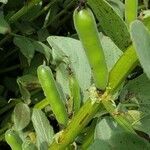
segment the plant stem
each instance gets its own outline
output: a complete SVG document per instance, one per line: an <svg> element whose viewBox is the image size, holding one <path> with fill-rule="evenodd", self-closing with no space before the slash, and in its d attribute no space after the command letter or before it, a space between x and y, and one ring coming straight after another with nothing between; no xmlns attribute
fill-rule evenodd
<svg viewBox="0 0 150 150"><path fill-rule="evenodd" d="M10 16L9 22L12 23L16 22L19 18L20 18L26 13L36 4L40 2L42 0L32 0L25 5L17 12L11 17Z"/></svg>
<svg viewBox="0 0 150 150"><path fill-rule="evenodd" d="M107 92L113 94L121 84L126 78L131 71L135 68L138 63L138 59L134 48L133 45L129 47L128 48L121 57L110 72L109 77L109 82L108 82L109 84L107 90Z"/></svg>
<svg viewBox="0 0 150 150"><path fill-rule="evenodd" d="M41 101L36 104L35 104L34 108L41 109L45 108L48 104L49 106L49 101L48 103L47 99L45 99Z"/></svg>
<svg viewBox="0 0 150 150"><path fill-rule="evenodd" d="M95 127L97 123L97 118L93 119L93 120L91 124L88 128L86 135L84 138L83 143L82 141L81 149L88 149L88 148L93 141L94 139Z"/></svg>
<svg viewBox="0 0 150 150"><path fill-rule="evenodd" d="M108 111L118 124L128 132L135 134L136 134L136 133L132 127L132 126L129 121L130 120L127 120L125 115L127 115L123 112L119 112L116 108L114 102L110 99L112 98L108 96L104 99L102 99L102 103L107 111Z"/></svg>
<svg viewBox="0 0 150 150"><path fill-rule="evenodd" d="M109 84L111 88L108 88L106 92L101 96L99 97L99 101L97 100L98 101L94 103L90 100L86 101L84 105L82 106L78 112L72 119L66 128L59 134L58 138L54 140L52 144L50 145L49 150L55 150L55 149L59 150L63 150L68 145L73 142L76 137L83 129L89 122L92 119L99 109L101 110L104 108L99 104L103 103L103 105L112 116L117 122L120 125L127 131L135 134L134 130L133 130L131 125L123 114L117 112L116 109L111 100L113 94L125 79L129 73L136 65L138 61L136 54L133 47L131 45L121 57L111 71L109 79Z"/></svg>
<svg viewBox="0 0 150 150"><path fill-rule="evenodd" d="M94 104L91 99L90 99L85 102L85 103L78 112L72 119L68 125L66 129L59 133L59 135L58 139L55 139L51 145L50 144L49 150L62 150L66 148L68 144L72 143L77 135L78 135L89 122L91 120L98 110L102 108L102 105L101 108L98 102L94 102Z"/></svg>
<svg viewBox="0 0 150 150"><path fill-rule="evenodd" d="M125 114L121 112L121 113L117 111L117 110L112 99L112 96L124 81L128 75L135 67L138 63L138 59L134 48L132 44L124 53L120 58L113 68L110 72L109 79L108 84L109 82L107 89L105 93L106 93L106 98L101 100L106 110L110 113L117 123L121 126L127 131L135 134L135 132L130 123L126 118ZM110 97L108 96L109 94L110 96Z"/></svg>
<svg viewBox="0 0 150 150"><path fill-rule="evenodd" d="M138 7L138 0L125 0L125 20L128 25L129 26L131 22L137 19Z"/></svg>
<svg viewBox="0 0 150 150"><path fill-rule="evenodd" d="M55 5L55 3L59 0L54 0L50 2L44 7L43 8L43 9L39 12L32 18L28 21L32 21L39 17L41 15L49 9L54 5Z"/></svg>

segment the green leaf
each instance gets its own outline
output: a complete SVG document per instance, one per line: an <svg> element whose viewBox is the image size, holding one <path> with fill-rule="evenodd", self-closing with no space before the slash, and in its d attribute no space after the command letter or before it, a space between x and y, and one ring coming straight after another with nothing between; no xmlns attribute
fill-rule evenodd
<svg viewBox="0 0 150 150"><path fill-rule="evenodd" d="M40 110L34 108L33 110L32 119L33 125L37 135L37 139L38 149L41 150L46 150L48 149L48 145L52 142L54 133L53 128L51 127L49 122L44 113Z"/></svg>
<svg viewBox="0 0 150 150"><path fill-rule="evenodd" d="M36 148L35 144L33 144L30 140L26 140L22 145L22 150L37 150L37 146Z"/></svg>
<svg viewBox="0 0 150 150"><path fill-rule="evenodd" d="M43 64L44 59L43 55L42 55L38 53L36 54L35 55L32 60L30 64L30 65L29 67L27 63L25 62L24 66L25 64L26 67L24 69L23 75L24 74L31 74L35 76L37 75L37 67L42 64ZM21 60L24 60L22 57Z"/></svg>
<svg viewBox="0 0 150 150"><path fill-rule="evenodd" d="M10 28L8 23L5 21L3 13L0 11L0 32L1 34L5 34L10 32Z"/></svg>
<svg viewBox="0 0 150 150"><path fill-rule="evenodd" d="M71 68L73 68L76 77L79 82L80 85L82 90L84 91L90 86L91 82L91 72L90 67L88 63L88 61L85 55L85 53L80 42L80 41L70 38L65 37L49 36L47 40L50 45L53 49L53 56L54 54L56 58L59 52L62 55L60 59L60 54L58 57L57 61L59 60L61 62L68 61L70 62L68 62ZM67 59L69 60L66 60Z"/></svg>
<svg viewBox="0 0 150 150"><path fill-rule="evenodd" d="M48 30L45 28L41 28L41 29L37 31L38 36L38 40L41 41L41 42L46 41L47 37L50 35Z"/></svg>
<svg viewBox="0 0 150 150"><path fill-rule="evenodd" d="M31 102L30 97L31 99L30 91L35 90L41 87L38 80L37 76L35 76L31 74L26 74L28 75L25 75L21 77L17 78L17 84L18 82L20 92L22 96L22 100L23 99L25 103L29 104Z"/></svg>
<svg viewBox="0 0 150 150"><path fill-rule="evenodd" d="M31 96L30 93L24 84L21 80L21 78L19 78L18 77L17 82L19 86L19 89L22 96L22 98L26 104L30 104L31 100L30 99Z"/></svg>
<svg viewBox="0 0 150 150"><path fill-rule="evenodd" d="M33 90L38 88L41 87L39 82L37 76L35 76L31 74L26 74L28 75L25 75L21 77L20 77L17 79L19 83L23 86L28 90Z"/></svg>
<svg viewBox="0 0 150 150"><path fill-rule="evenodd" d="M130 81L124 88L121 94L120 93L120 98L123 103L125 99L126 100L127 100L138 105L139 106L139 110L144 112L145 113L150 113L150 91L149 93L150 89L150 81L146 76L144 73L143 75L142 75L135 79Z"/></svg>
<svg viewBox="0 0 150 150"><path fill-rule="evenodd" d="M121 18L125 17L124 16L124 6L123 2L122 2L119 0L107 0L109 3L111 5Z"/></svg>
<svg viewBox="0 0 150 150"><path fill-rule="evenodd" d="M15 129L20 131L21 130L23 129L29 124L30 120L30 110L28 106L26 104L22 103L19 103L15 106L13 118Z"/></svg>
<svg viewBox="0 0 150 150"><path fill-rule="evenodd" d="M125 23L120 17L108 3L104 0L88 0L88 3L94 12L103 30L106 34L106 35L110 37L113 41L122 51L126 50L126 48L130 45L131 41L130 39L130 35L128 31L127 27Z"/></svg>
<svg viewBox="0 0 150 150"><path fill-rule="evenodd" d="M139 60L143 68L145 73L146 73L150 80L150 49L149 51L150 47L150 33L146 27L145 27L143 23L137 20L135 21L131 24L131 30L130 28L131 33L132 41L133 39L133 44L137 53Z"/></svg>
<svg viewBox="0 0 150 150"><path fill-rule="evenodd" d="M32 26L30 22L26 22L25 21L21 22L16 22L15 25L18 30L23 34L21 35L29 35L34 34L35 30Z"/></svg>
<svg viewBox="0 0 150 150"><path fill-rule="evenodd" d="M56 78L57 82L62 86L63 89L63 92L69 94L69 89L68 78L69 76L68 75L67 64L63 63L59 65L56 69ZM66 85L64 86L61 85Z"/></svg>
<svg viewBox="0 0 150 150"><path fill-rule="evenodd" d="M134 150L132 149L141 150L141 149L148 150L150 147L150 146L149 142L138 136L133 134L127 133L129 132L124 132L124 131L121 127L117 125L117 123L113 121L111 117L106 117L102 119L101 119L97 125L96 127L95 134L95 139L100 139L94 143L91 147L92 150L93 146L92 148L93 145L97 150L101 147L98 148L97 146L100 144L102 144L102 150L113 149L115 148L117 150Z"/></svg>
<svg viewBox="0 0 150 150"><path fill-rule="evenodd" d="M146 77L145 73L137 78L128 82L128 83L123 89L120 95L120 99L122 104L128 106L131 110L128 111L129 113L132 117L132 123L134 128L138 130L142 131L150 135L150 128L149 124L150 116L150 80Z"/></svg>
<svg viewBox="0 0 150 150"><path fill-rule="evenodd" d="M8 1L9 0L0 0L1 3L6 4Z"/></svg>
<svg viewBox="0 0 150 150"><path fill-rule="evenodd" d="M150 114L143 114L143 112L141 111L129 110L128 112L132 118L133 120L134 118L134 122L132 122L134 129L135 129L139 131L145 132L146 134L150 136L150 128L149 124L150 120Z"/></svg>
<svg viewBox="0 0 150 150"><path fill-rule="evenodd" d="M49 63L49 61L51 58L51 49L46 45L41 42L35 41L34 40L33 44L35 48L35 50L43 54L44 54L45 57L48 63Z"/></svg>
<svg viewBox="0 0 150 150"><path fill-rule="evenodd" d="M148 10L148 6L149 0L143 0L145 6Z"/></svg>
<svg viewBox="0 0 150 150"><path fill-rule="evenodd" d="M98 149L105 150L110 150L111 148L111 147L108 143L104 141L99 139L95 139L92 145L91 143L91 146L89 146L88 150L100 150Z"/></svg>
<svg viewBox="0 0 150 150"><path fill-rule="evenodd" d="M102 36L101 39L102 46L104 51L107 65L109 71L113 68L115 64L121 56L123 53L113 42L110 38L106 36Z"/></svg>
<svg viewBox="0 0 150 150"><path fill-rule="evenodd" d="M56 75L56 79L57 81L61 86L62 88L64 93L69 95L70 94L68 84L68 71L67 69L68 65L69 65L75 74L76 77L84 97L83 99L86 100L87 98L87 89L90 87L91 83L91 70L86 56L82 45L80 41L72 38L56 36L49 36L47 40L52 48L53 64L56 64L57 61ZM122 51L115 45L109 37L104 36L100 36L105 55L108 68L109 72L122 54Z"/></svg>
<svg viewBox="0 0 150 150"><path fill-rule="evenodd" d="M32 58L33 58L35 50L34 46L31 41L32 40L30 40L27 38L23 36L15 36L14 40L14 44L19 47L21 52L27 59L29 64L30 64Z"/></svg>

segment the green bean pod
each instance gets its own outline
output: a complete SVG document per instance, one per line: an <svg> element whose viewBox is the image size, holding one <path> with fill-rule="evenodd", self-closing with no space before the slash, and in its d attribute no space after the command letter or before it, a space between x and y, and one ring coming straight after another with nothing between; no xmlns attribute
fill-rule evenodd
<svg viewBox="0 0 150 150"><path fill-rule="evenodd" d="M70 94L72 98L73 102L73 110L75 114L77 113L80 108L81 102L80 87L78 82L74 74L70 74L69 77L69 84Z"/></svg>
<svg viewBox="0 0 150 150"><path fill-rule="evenodd" d="M108 71L107 67L103 50L98 33L98 28L97 30L96 22L94 16L92 12L89 8L86 7L82 9L78 8L76 8L73 15L75 28L82 43L91 68L95 84L98 89L103 90L106 88L108 80Z"/></svg>
<svg viewBox="0 0 150 150"><path fill-rule="evenodd" d="M22 150L22 141L18 134L14 131L11 129L10 129L6 131L5 135L5 139L7 143L8 143L12 150Z"/></svg>
<svg viewBox="0 0 150 150"><path fill-rule="evenodd" d="M42 65L40 66L39 66L37 70L38 78L43 90L47 100L50 105L53 112L54 113L57 120L60 124L65 125L66 125L68 121L68 117L66 109L62 99L58 91L53 75L51 70L48 66Z"/></svg>

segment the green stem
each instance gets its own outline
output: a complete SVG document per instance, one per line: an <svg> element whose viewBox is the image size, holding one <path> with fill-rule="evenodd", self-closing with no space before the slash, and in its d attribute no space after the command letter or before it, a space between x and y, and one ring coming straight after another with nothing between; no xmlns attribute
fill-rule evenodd
<svg viewBox="0 0 150 150"><path fill-rule="evenodd" d="M73 142L76 137L83 129L89 122L97 112L100 108L101 110L99 103L95 102L91 102L93 101L90 99L85 102L85 103L78 112L72 119L68 125L66 129L61 132L60 133L58 139L55 139L51 145L50 144L49 150L62 150L66 148L67 146L68 145Z"/></svg>
<svg viewBox="0 0 150 150"><path fill-rule="evenodd" d="M12 23L16 22L18 19L19 19L30 10L33 6L41 1L42 0L32 0L25 5L17 12L11 17L9 18L9 22Z"/></svg>
<svg viewBox="0 0 150 150"><path fill-rule="evenodd" d="M135 134L135 132L132 127L132 126L128 120L126 118L125 114L117 111L111 98L111 97L116 91L124 81L128 75L135 67L138 63L138 59L134 48L132 44L124 53L120 58L111 71L109 77L109 86L106 91L107 95L109 94L110 96L109 98L109 96L106 97L108 98L102 99L102 102L106 110L109 112L119 125L120 125L127 131Z"/></svg>
<svg viewBox="0 0 150 150"><path fill-rule="evenodd" d="M135 134L136 134L136 133L133 128L130 122L128 122L130 121L126 119L126 114L124 112L120 112L117 110L115 105L111 98L111 97L108 96L104 99L102 99L102 103L107 111L108 111L118 124L128 132Z"/></svg>
<svg viewBox="0 0 150 150"><path fill-rule="evenodd" d="M121 57L118 61L114 67L111 71L109 79L109 84L111 88L108 88L106 92L99 98L107 110L120 125L127 131L133 133L135 133L128 121L128 120L124 119L127 118L123 115L116 112L116 107L114 107L112 101L110 100L111 96L122 83L130 72L136 65L138 61L136 54L133 47L131 45ZM93 105L93 101L89 100L85 102L85 103L78 112L72 119L66 129L59 134L58 139L57 141L56 138L50 146L49 150L55 150L55 149L59 150L63 150L68 145L73 142L76 137L83 129L95 115L99 108L102 110L103 109L102 105L100 108L100 100L98 104L96 101Z"/></svg>
<svg viewBox="0 0 150 150"><path fill-rule="evenodd" d="M28 21L33 21L34 20L44 13L54 5L55 5L55 3L59 0L54 0L50 2L44 7L43 8L40 12L39 12L32 18Z"/></svg>
<svg viewBox="0 0 150 150"><path fill-rule="evenodd" d="M85 137L82 143L81 148L82 149L84 149L82 150L88 149L88 148L93 141L94 139L95 127L97 122L97 118L93 120L91 125L89 126Z"/></svg>
<svg viewBox="0 0 150 150"><path fill-rule="evenodd" d="M123 82L131 71L135 68L138 63L138 59L134 48L133 46L130 46L124 53L118 61L110 72L109 77L109 85L107 89L107 92L113 94Z"/></svg>
<svg viewBox="0 0 150 150"><path fill-rule="evenodd" d="M45 108L48 104L49 106L49 101L48 103L47 99L45 99L41 101L36 104L35 104L34 108L41 109Z"/></svg>
<svg viewBox="0 0 150 150"><path fill-rule="evenodd" d="M131 22L137 19L137 15L138 11L137 13L138 9L138 0L125 0L125 20L128 25L129 26Z"/></svg>

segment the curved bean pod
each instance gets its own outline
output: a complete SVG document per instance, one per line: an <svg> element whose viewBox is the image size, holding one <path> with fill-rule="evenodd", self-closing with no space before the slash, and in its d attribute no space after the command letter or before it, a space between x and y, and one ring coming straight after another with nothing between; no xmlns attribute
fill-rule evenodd
<svg viewBox="0 0 150 150"><path fill-rule="evenodd" d="M11 129L10 129L6 131L5 135L5 139L7 143L8 143L12 150L22 150L22 141L18 134L14 131Z"/></svg>
<svg viewBox="0 0 150 150"><path fill-rule="evenodd" d="M55 115L58 122L63 125L66 125L68 121L68 117L66 109L62 99L58 91L53 75L51 70L48 66L42 65L40 66L39 66L37 70L38 78L43 90L47 100L50 105L52 110Z"/></svg>

